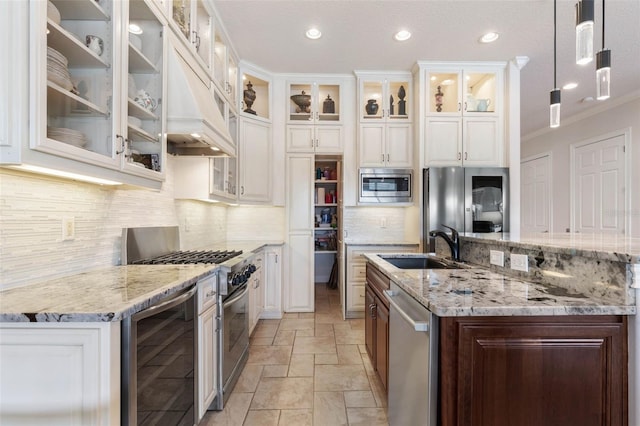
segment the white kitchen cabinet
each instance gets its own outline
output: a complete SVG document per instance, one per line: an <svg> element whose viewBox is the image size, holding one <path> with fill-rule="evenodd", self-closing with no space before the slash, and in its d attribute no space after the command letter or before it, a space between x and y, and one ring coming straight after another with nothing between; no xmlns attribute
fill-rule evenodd
<svg viewBox="0 0 640 426"><path fill-rule="evenodd" d="M150 0L128 1L128 9L125 8L125 21L139 29L133 33L130 29L127 38L124 42L129 53L123 62L127 64L122 74L127 76L127 95L121 109L127 113L123 167L130 173L146 174L152 171L164 175L166 160L166 136L163 131L166 120L165 108L163 102L166 84L164 59L167 55L167 40L163 36L166 25L166 21Z"/></svg>
<svg viewBox="0 0 640 426"><path fill-rule="evenodd" d="M271 118L271 78L268 73L254 66L244 63L240 63L243 89L240 98L240 110L242 115L248 118L270 122Z"/></svg>
<svg viewBox="0 0 640 426"><path fill-rule="evenodd" d="M218 381L217 360L217 331L218 327L217 308L217 275L213 275L207 279L203 280L198 283L198 337L198 398L198 414L197 419L200 420L205 415L207 410L217 395Z"/></svg>
<svg viewBox="0 0 640 426"><path fill-rule="evenodd" d="M48 17L47 2L34 0L27 2L11 2L2 6L10 9L10 16L26 18L18 24L7 22L13 36L2 41L2 48L16 53L11 60L20 77L13 80L7 95L15 103L12 107L29 112L29 117L18 115L15 123L17 136L2 146L0 163L34 171L108 183L126 183L158 189L164 179L166 141L163 135L164 117L163 109L150 107L161 102L164 92L164 39L160 36L164 24L162 16L152 3L138 2L134 5L126 1L55 0ZM130 46L128 38L120 36L127 31L130 15L134 19L145 18L145 28L149 30L141 50ZM147 109L128 99L128 69L136 74L140 85L149 93ZM128 125L128 115L142 120L132 126ZM84 44L88 36L95 36L89 48ZM140 161L132 162L132 149Z"/></svg>
<svg viewBox="0 0 640 426"><path fill-rule="evenodd" d="M216 20L215 25L213 49L213 78L214 82L225 94L230 102L236 102L238 95L238 61L229 41L222 29L222 25Z"/></svg>
<svg viewBox="0 0 640 426"><path fill-rule="evenodd" d="M200 67L210 76L214 73L214 51L215 32L213 14L208 2L204 0L168 0L169 16L172 18L168 21L173 32L180 35L179 39L189 48L195 61L197 61Z"/></svg>
<svg viewBox="0 0 640 426"><path fill-rule="evenodd" d="M282 246L268 246L263 249L264 259L263 265L264 289L264 307L261 318L270 319L278 319L282 318Z"/></svg>
<svg viewBox="0 0 640 426"><path fill-rule="evenodd" d="M342 126L329 126L325 125L319 126L297 125L289 125L287 128L287 152L330 153L341 153L343 150Z"/></svg>
<svg viewBox="0 0 640 426"><path fill-rule="evenodd" d="M340 154L344 151L343 132L341 121L341 83L335 80L318 77L317 81L295 79L288 82L288 98L287 135L286 146L287 152L300 152L315 153Z"/></svg>
<svg viewBox="0 0 640 426"><path fill-rule="evenodd" d="M418 244L394 245L359 245L347 244L346 252L347 276L345 291L345 317L349 318L360 317L364 317L365 303L366 265L366 259L362 254L367 253L412 253L416 252L418 248Z"/></svg>
<svg viewBox="0 0 640 426"><path fill-rule="evenodd" d="M231 171L231 165L235 165L235 158L223 157L185 156L176 156L171 159L174 180L173 184L174 190L174 198L179 199L211 200L228 202L233 203L237 201L235 195L224 188L224 175L231 176L233 172Z"/></svg>
<svg viewBox="0 0 640 426"><path fill-rule="evenodd" d="M20 425L111 425L120 423L120 322L84 323L39 323L0 323L0 369L2 376L0 383L0 411L3 424Z"/></svg>
<svg viewBox="0 0 640 426"><path fill-rule="evenodd" d="M504 91L503 84L504 64L465 64L461 65L424 63L419 65L424 73L422 80L425 87L424 118L425 130L423 166L504 166L504 160Z"/></svg>
<svg viewBox="0 0 640 426"><path fill-rule="evenodd" d="M358 139L358 167L382 167L409 168L413 167L413 149L412 102L411 82L412 78L411 73L401 72L374 72L356 71L358 82L358 115L360 120Z"/></svg>
<svg viewBox="0 0 640 426"><path fill-rule="evenodd" d="M313 312L314 308L314 189L314 154L288 154L286 160L286 221L288 225L288 243L286 247L286 268L283 293L284 312Z"/></svg>
<svg viewBox="0 0 640 426"><path fill-rule="evenodd" d="M394 124L375 123L371 124L361 124L358 145L359 167L372 167L409 168L413 167L413 145L412 128L411 124Z"/></svg>
<svg viewBox="0 0 640 426"><path fill-rule="evenodd" d="M258 321L261 317L264 306L265 297L264 292L264 270L263 266L264 262L264 255L262 251L255 256L254 263L256 267L256 271L251 276L248 282L249 290L249 335L251 335Z"/></svg>
<svg viewBox="0 0 640 426"><path fill-rule="evenodd" d="M249 118L241 117L240 122L239 155L238 159L239 177L239 189L238 198L240 202L251 202L266 203L271 200L271 164L272 160L271 139L271 124Z"/></svg>

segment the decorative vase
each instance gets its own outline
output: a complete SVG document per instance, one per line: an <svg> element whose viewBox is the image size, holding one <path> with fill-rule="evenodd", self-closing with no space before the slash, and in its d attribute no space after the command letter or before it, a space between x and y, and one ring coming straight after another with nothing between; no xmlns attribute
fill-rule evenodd
<svg viewBox="0 0 640 426"><path fill-rule="evenodd" d="M310 113L311 97L310 95L306 94L304 90L300 93L302 94L291 95L291 100L295 103L297 107L296 109L296 113Z"/></svg>
<svg viewBox="0 0 640 426"><path fill-rule="evenodd" d="M243 91L244 98L243 99L246 106L245 112L250 114L257 115L256 111L252 110L251 107L256 99L256 95L255 90L252 89L253 85L250 81L247 83L247 87L248 88Z"/></svg>
<svg viewBox="0 0 640 426"><path fill-rule="evenodd" d="M442 99L444 95L444 94L441 90L441 86L437 86L437 91L435 95L435 103L437 113L442 111L442 106L443 102Z"/></svg>
<svg viewBox="0 0 640 426"><path fill-rule="evenodd" d="M378 105L376 100L374 99L369 99L366 104L365 107L366 113L369 115L375 115L379 109L379 105Z"/></svg>
<svg viewBox="0 0 640 426"><path fill-rule="evenodd" d="M331 98L329 93L323 103L323 113L326 114L334 114L335 112L335 102Z"/></svg>
<svg viewBox="0 0 640 426"><path fill-rule="evenodd" d="M405 91L404 86L401 85L398 91L399 102L398 103L398 114L401 115L406 115L406 102L404 99L406 95Z"/></svg>

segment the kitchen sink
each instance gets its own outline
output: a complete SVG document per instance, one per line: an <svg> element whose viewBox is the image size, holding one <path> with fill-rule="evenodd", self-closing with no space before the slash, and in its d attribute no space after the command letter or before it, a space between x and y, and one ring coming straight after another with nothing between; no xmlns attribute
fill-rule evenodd
<svg viewBox="0 0 640 426"><path fill-rule="evenodd" d="M428 256L403 256L381 255L380 258L401 269L460 269L462 266L456 263Z"/></svg>

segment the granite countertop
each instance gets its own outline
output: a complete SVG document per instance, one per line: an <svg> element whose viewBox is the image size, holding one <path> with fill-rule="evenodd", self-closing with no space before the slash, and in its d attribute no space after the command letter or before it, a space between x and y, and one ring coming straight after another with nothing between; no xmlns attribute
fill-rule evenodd
<svg viewBox="0 0 640 426"><path fill-rule="evenodd" d="M516 237L508 233L479 234L473 233L460 233L461 239L471 239L477 242L493 243L505 245L515 245L527 249L538 249L542 247L547 251L575 256L582 256L601 260L618 261L628 263L640 263L640 238L611 234L552 233L527 233Z"/></svg>
<svg viewBox="0 0 640 426"><path fill-rule="evenodd" d="M471 265L467 268L459 269L405 270L397 268L376 255L366 253L364 256L410 295L433 313L441 317L464 316L509 316L584 315L636 315L635 300L631 300L629 294L621 288L611 286L590 287L588 292L582 293L573 292L565 288L526 281ZM402 257L408 254L397 254Z"/></svg>
<svg viewBox="0 0 640 426"><path fill-rule="evenodd" d="M352 239L346 238L345 240L345 244L348 245L374 246L418 246L419 244L418 242L402 241L381 241L373 239L371 240L356 239Z"/></svg>
<svg viewBox="0 0 640 426"><path fill-rule="evenodd" d="M169 295L192 285L215 269L217 265L128 265L95 270L6 290L0 292L0 322L100 322L119 321L145 308Z"/></svg>

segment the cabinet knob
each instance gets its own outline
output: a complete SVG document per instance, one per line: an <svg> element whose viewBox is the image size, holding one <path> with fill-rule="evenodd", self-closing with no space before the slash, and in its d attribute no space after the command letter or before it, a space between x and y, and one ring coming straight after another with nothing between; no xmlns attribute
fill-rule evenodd
<svg viewBox="0 0 640 426"><path fill-rule="evenodd" d="M461 160L462 156L461 158L461 152L458 152L457 158L459 159L457 160Z"/></svg>
<svg viewBox="0 0 640 426"><path fill-rule="evenodd" d="M244 186L241 186L241 191L240 195L244 195Z"/></svg>
<svg viewBox="0 0 640 426"><path fill-rule="evenodd" d="M461 109L461 104L459 101L458 106L458 111L462 110Z"/></svg>
<svg viewBox="0 0 640 426"><path fill-rule="evenodd" d="M387 154L387 162L390 162L390 154Z"/></svg>
<svg viewBox="0 0 640 426"><path fill-rule="evenodd" d="M467 160L468 155L466 151L464 155L464 160Z"/></svg>
<svg viewBox="0 0 640 426"><path fill-rule="evenodd" d="M121 135L116 134L116 139L120 139L122 141L121 144L121 150L116 150L116 155L119 155L125 152L125 147L127 140Z"/></svg>
<svg viewBox="0 0 640 426"><path fill-rule="evenodd" d="M464 111L467 111L467 102L464 102Z"/></svg>

